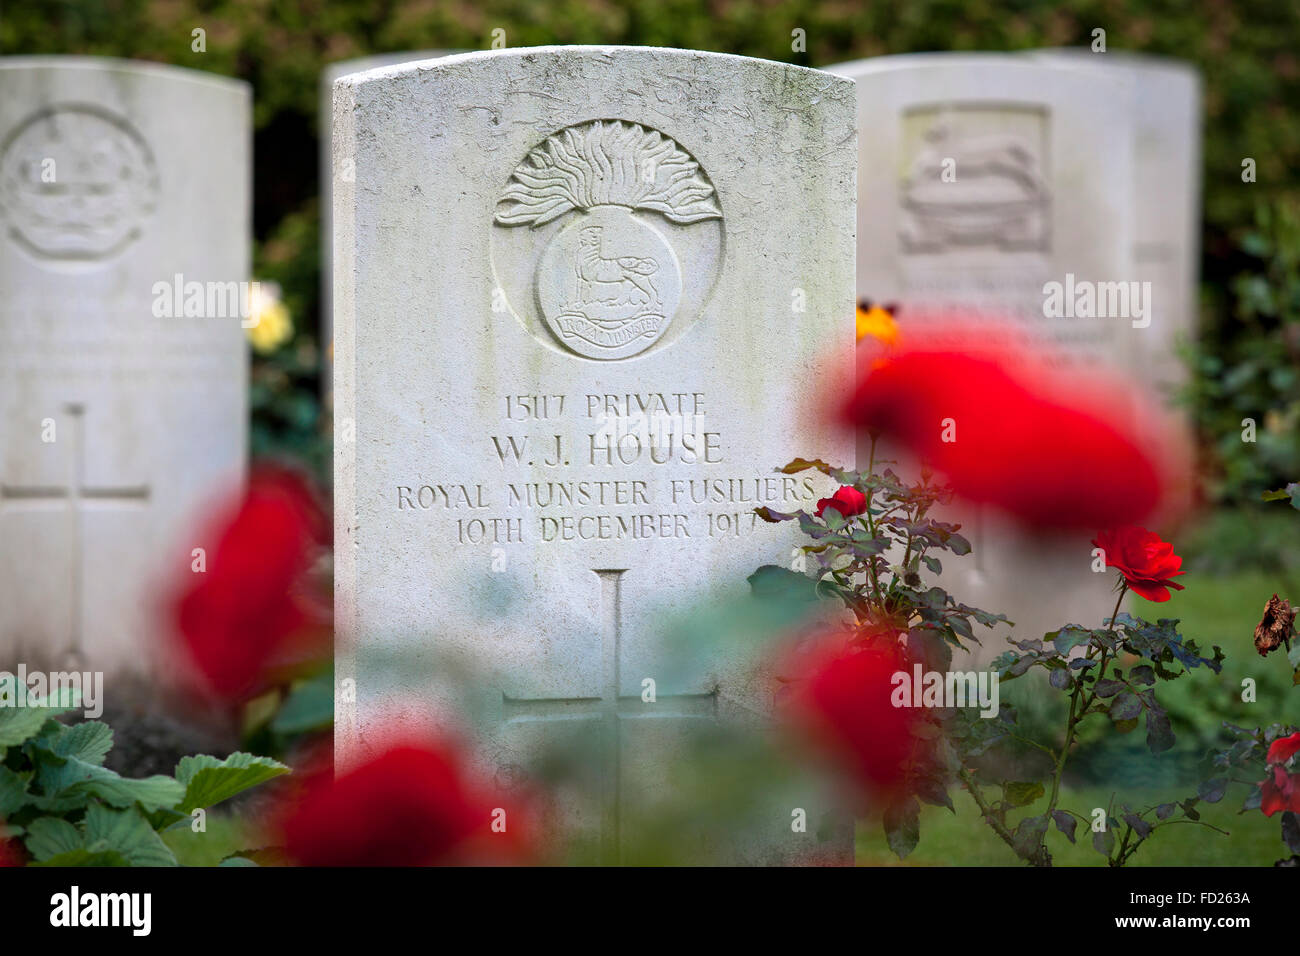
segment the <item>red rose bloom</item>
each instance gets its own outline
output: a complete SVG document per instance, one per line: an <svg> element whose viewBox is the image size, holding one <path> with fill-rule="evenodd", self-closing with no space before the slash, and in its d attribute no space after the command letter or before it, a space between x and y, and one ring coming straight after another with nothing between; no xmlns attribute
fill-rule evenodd
<svg viewBox="0 0 1300 956"><path fill-rule="evenodd" d="M1266 760L1268 764L1285 764L1300 748L1300 732L1296 732L1288 737L1276 739L1271 745L1268 751Z"/></svg>
<svg viewBox="0 0 1300 956"><path fill-rule="evenodd" d="M1141 596L1154 602L1168 601L1171 596L1169 589L1184 590L1183 586L1169 579L1184 573L1181 569L1182 558L1173 553L1173 545L1160 539L1158 535L1141 527L1127 526L1099 534L1091 543L1103 551L1106 566L1120 571L1130 589Z"/></svg>
<svg viewBox="0 0 1300 956"><path fill-rule="evenodd" d="M0 837L0 868L7 867L21 867L25 865L24 853L17 840Z"/></svg>
<svg viewBox="0 0 1300 956"><path fill-rule="evenodd" d="M519 822L507 816L505 834L491 833L494 806L465 770L460 755L447 746L424 744L398 744L374 759L334 778L328 772L318 773L305 784L303 793L279 823L288 856L298 864L309 866L416 866L449 863L482 862L486 848L515 850L519 842L509 835Z"/></svg>
<svg viewBox="0 0 1300 956"><path fill-rule="evenodd" d="M1261 810L1267 817L1281 811L1300 812L1300 776L1287 773L1280 764L1271 767L1271 775L1261 785Z"/></svg>
<svg viewBox="0 0 1300 956"><path fill-rule="evenodd" d="M855 782L860 792L869 800L886 798L902 784L915 739L911 731L917 719L915 709L895 707L890 700L894 690L893 675L903 669L902 657L894 647L868 647L829 640L794 664L795 674L783 711L788 722Z"/></svg>
<svg viewBox="0 0 1300 956"><path fill-rule="evenodd" d="M821 517L825 509L829 507L836 509L847 519L861 514L866 511L867 503L866 495L854 488L846 485L839 488L831 497L820 499L816 510L816 516Z"/></svg>
<svg viewBox="0 0 1300 956"><path fill-rule="evenodd" d="M205 571L189 574L188 587L175 602L176 627L188 656L211 689L227 699L242 699L257 692L274 660L292 653L291 638L302 637L322 617L322 610L306 599L299 586L318 549L329 540L326 518L304 480L292 472L275 469L255 470L242 499L218 524L209 538L216 542L208 554Z"/></svg>
<svg viewBox="0 0 1300 956"><path fill-rule="evenodd" d="M1044 529L1082 529L1126 524L1149 516L1161 501L1160 471L1129 423L1134 419L1121 395L1091 380L1067 382L1064 373L1052 370L1046 358L1026 349L1006 349L1005 354L916 344L879 362L861 381L842 413L848 423L898 443L943 474L958 496L994 505L1029 526ZM969 327L961 333L977 341Z"/></svg>

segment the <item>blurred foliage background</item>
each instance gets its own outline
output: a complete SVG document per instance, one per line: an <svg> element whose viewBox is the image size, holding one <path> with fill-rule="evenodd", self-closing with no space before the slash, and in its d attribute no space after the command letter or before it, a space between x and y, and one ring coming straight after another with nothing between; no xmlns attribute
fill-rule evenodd
<svg viewBox="0 0 1300 956"><path fill-rule="evenodd" d="M1155 0L890 0L556 0L0 0L0 54L70 53L154 60L243 78L255 88L255 276L279 284L294 325L292 338L254 360L252 452L286 454L309 461L329 481L329 421L320 399L319 282L319 80L324 63L388 51L486 48L499 28L507 45L620 43L691 47L818 66L861 57L934 50L1013 50L1088 44L1095 27L1106 29L1107 47L1186 59L1200 68L1205 84L1205 149L1201 335L1185 349L1196 375L1185 396L1199 423L1207 497L1212 503L1246 509L1251 527L1271 523L1255 511L1261 491L1300 477L1300 109L1300 5L1284 0L1262 2ZM1287 557L1285 543L1261 550L1242 541L1237 518L1211 525L1198 552L1217 564L1270 566ZM1258 422L1258 442L1241 441L1242 418ZM1257 182L1242 182L1242 160L1255 159ZM792 52L792 30L806 32L806 52ZM206 53L192 50L194 29L206 30Z"/></svg>

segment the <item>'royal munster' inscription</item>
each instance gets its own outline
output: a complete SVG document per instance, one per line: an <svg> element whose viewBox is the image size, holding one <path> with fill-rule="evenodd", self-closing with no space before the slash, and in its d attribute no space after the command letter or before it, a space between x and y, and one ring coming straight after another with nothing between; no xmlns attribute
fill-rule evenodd
<svg viewBox="0 0 1300 956"><path fill-rule="evenodd" d="M530 541L605 541L749 535L761 525L753 509L761 505L797 507L817 497L813 480L805 476L736 474L728 472L724 436L710 424L703 391L647 394L507 395L502 400L502 432L488 436L480 448L485 468L497 474L476 482L398 484L394 495L398 511L436 512L449 522L443 534L456 544L506 544ZM562 431L529 430L526 426L551 426ZM545 480L531 479L540 469L549 472ZM683 467L699 472L683 478Z"/></svg>

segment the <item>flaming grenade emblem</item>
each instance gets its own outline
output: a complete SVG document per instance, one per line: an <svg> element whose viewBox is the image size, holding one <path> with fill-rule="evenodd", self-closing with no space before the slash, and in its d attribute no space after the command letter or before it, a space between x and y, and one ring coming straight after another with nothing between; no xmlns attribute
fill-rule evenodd
<svg viewBox="0 0 1300 956"><path fill-rule="evenodd" d="M498 225L547 229L549 234L537 260L534 287L542 318L561 345L578 355L598 359L621 359L640 353L660 339L672 321L682 297L683 281L677 254L665 231L665 222L683 228L721 216L714 189L697 162L668 137L636 124L615 120L599 120L561 130L533 150L513 172L494 216Z"/></svg>

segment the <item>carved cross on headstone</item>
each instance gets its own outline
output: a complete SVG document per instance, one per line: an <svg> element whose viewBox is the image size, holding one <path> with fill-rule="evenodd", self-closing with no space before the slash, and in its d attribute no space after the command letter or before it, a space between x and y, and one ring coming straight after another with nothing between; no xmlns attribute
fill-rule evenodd
<svg viewBox="0 0 1300 956"><path fill-rule="evenodd" d="M64 408L72 435L68 480L66 486L25 486L0 483L0 504L7 508L32 508L47 509L61 501L67 501L66 511L70 577L68 591L70 632L64 653L70 662L84 661L84 576L85 570L83 513L87 510L105 507L139 507L148 503L150 490L147 485L116 486L87 484L85 480L85 442L84 427L85 405L70 402Z"/></svg>
<svg viewBox="0 0 1300 956"><path fill-rule="evenodd" d="M602 638L602 694L598 697L551 698L514 698L503 694L508 723L560 720L595 720L601 724L602 783L601 855L606 864L619 862L620 832L622 725L624 721L644 719L711 719L716 717L717 692L658 696L652 703L639 695L621 695L620 651L622 640L622 576L628 569L593 569L601 588Z"/></svg>

